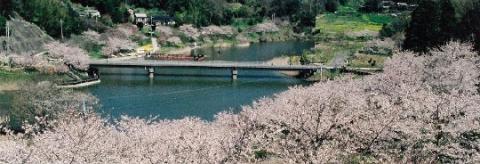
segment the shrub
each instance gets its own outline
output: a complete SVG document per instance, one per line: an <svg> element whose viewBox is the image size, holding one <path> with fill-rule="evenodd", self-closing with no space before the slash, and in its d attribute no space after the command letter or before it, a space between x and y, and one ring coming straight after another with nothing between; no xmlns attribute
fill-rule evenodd
<svg viewBox="0 0 480 164"><path fill-rule="evenodd" d="M380 36L383 37L391 37L398 33L401 33L405 31L408 26L409 21L409 17L407 16L399 16L392 20L392 22L388 24L384 24L380 32Z"/></svg>
<svg viewBox="0 0 480 164"><path fill-rule="evenodd" d="M365 11L366 12L378 12L382 11L381 0L367 0L364 5L364 6L361 10Z"/></svg>

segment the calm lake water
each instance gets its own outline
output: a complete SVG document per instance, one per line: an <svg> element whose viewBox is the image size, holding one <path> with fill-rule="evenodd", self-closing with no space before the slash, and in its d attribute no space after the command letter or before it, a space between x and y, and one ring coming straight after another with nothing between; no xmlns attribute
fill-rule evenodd
<svg viewBox="0 0 480 164"><path fill-rule="evenodd" d="M247 47L219 48L206 48L198 50L198 53L206 54L208 56L208 60L213 60L236 61L267 61L277 57L284 56L290 56L302 54L303 50L310 49L314 46L314 42L305 42L289 41L287 42L259 43L253 44L251 46Z"/></svg>
<svg viewBox="0 0 480 164"><path fill-rule="evenodd" d="M302 80L285 76L277 72L267 71L239 71L239 79L235 81L230 80L230 70L192 69L156 69L157 76L153 79L147 78L145 69L119 68L100 68L102 83L87 89L99 98L102 105L101 113L106 116L117 117L121 115L126 115L143 118L153 116L163 119L176 119L193 116L208 120L213 119L215 114L225 110L236 112L241 111L241 106L250 104L254 101L263 97L267 97L286 90L291 86L298 85L307 85L308 83ZM304 49L309 49L314 46L312 42L280 42L276 43L265 43L253 44L249 47L237 48L215 49L211 48L198 50L208 56L210 60L241 61L267 61L280 56L287 56L301 53Z"/></svg>
<svg viewBox="0 0 480 164"><path fill-rule="evenodd" d="M145 69L123 68L101 68L102 83L87 89L99 98L102 105L101 113L106 116L117 117L121 115L144 118L154 116L163 119L176 119L193 116L208 120L213 119L215 114L225 110L235 112L240 111L242 105L249 105L254 101L287 90L289 86L300 85L305 85L309 83L299 79L285 76L278 72L266 71L239 71L239 79L235 81L230 80L230 70L200 69L156 69L157 76L153 79L147 78ZM209 48L196 51L208 55L208 60L262 62L270 60L276 57L302 54L302 50L309 49L315 45L311 42L295 42L262 43L254 44L248 47L219 48L221 49Z"/></svg>

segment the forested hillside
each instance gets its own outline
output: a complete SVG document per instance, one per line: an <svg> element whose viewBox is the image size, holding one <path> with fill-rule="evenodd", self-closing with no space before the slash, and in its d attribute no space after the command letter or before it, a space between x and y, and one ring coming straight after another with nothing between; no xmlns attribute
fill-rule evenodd
<svg viewBox="0 0 480 164"><path fill-rule="evenodd" d="M71 5L68 1L56 0L0 0L0 13L2 14L0 17L0 25L5 23L1 23L1 20L5 20L15 16L16 13L25 19L25 20L36 24L40 27L50 35L57 38L61 38L61 28L63 28L63 32L66 37L73 33L79 33L86 29L81 18L77 16Z"/></svg>
<svg viewBox="0 0 480 164"><path fill-rule="evenodd" d="M471 42L475 44L476 50L480 50L480 19L477 17L480 16L480 4L477 0L465 1L458 1L444 0L440 1L434 0L422 0L420 3L418 8L413 12L411 17L412 19L406 32L406 39L404 43L404 48L407 49L419 52L425 52L432 48L436 48L452 40L460 40L466 42Z"/></svg>
<svg viewBox="0 0 480 164"><path fill-rule="evenodd" d="M319 13L330 12L335 12L340 5L345 5L357 7L364 5L364 0L284 0L280 1L270 0L0 0L0 28L2 28L0 35L4 33L5 20L12 16L15 12L27 20L36 24L46 31L49 34L57 38L61 38L61 28L63 27L64 36L80 33L88 28L90 23L88 19L79 17L72 2L87 6L94 7L102 13L102 18L101 22L107 24L128 22L128 8L140 8L151 14L173 16L175 20L181 24L193 24L197 26L221 25L245 23L251 25L260 22L265 18L286 18L298 26L308 26L313 27L315 23L315 18ZM368 4L374 4L378 6L379 0L365 0L373 2ZM395 0L400 2L405 0Z"/></svg>

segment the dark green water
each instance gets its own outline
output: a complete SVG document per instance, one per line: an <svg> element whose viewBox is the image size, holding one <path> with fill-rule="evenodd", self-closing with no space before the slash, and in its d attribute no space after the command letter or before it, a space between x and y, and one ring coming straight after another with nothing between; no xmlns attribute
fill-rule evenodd
<svg viewBox="0 0 480 164"><path fill-rule="evenodd" d="M1 92L0 90L0 117L6 115L10 109L11 101L13 92Z"/></svg>
<svg viewBox="0 0 480 164"><path fill-rule="evenodd" d="M100 68L102 83L87 89L101 100L102 108L101 113L107 116L117 117L121 115L128 115L134 117L144 117L156 116L163 119L175 119L193 116L208 120L213 119L214 115L222 111L238 112L243 105L247 105L263 97L267 97L286 90L291 86L298 85L309 85L303 80L284 76L278 72L264 71L239 71L239 80L231 81L228 70L194 69L156 69L157 76L152 80L145 76L145 69L114 68ZM208 49L199 50L208 56L210 60L243 61L266 61L281 56L299 54L304 50L312 47L314 43L306 42L280 42L276 43L255 44L246 48Z"/></svg>
<svg viewBox="0 0 480 164"><path fill-rule="evenodd" d="M215 60L238 61L267 61L280 56L290 56L302 54L303 50L312 48L315 44L312 42L303 42L289 41L287 42L261 43L253 44L248 47L243 47L221 48L206 48L198 50L198 53L206 54L208 56L208 60Z"/></svg>

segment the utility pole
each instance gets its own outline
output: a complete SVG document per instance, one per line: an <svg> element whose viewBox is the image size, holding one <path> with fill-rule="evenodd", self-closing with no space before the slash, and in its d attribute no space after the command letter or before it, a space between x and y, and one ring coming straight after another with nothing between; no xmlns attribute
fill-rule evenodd
<svg viewBox="0 0 480 164"><path fill-rule="evenodd" d="M60 20L61 32L61 40L63 41L64 40L63 29L63 20Z"/></svg>
<svg viewBox="0 0 480 164"><path fill-rule="evenodd" d="M6 54L7 56L10 54L8 54L10 43L10 26L8 21L6 21L6 34L7 38L6 43L6 48L5 52L6 50Z"/></svg>
<svg viewBox="0 0 480 164"><path fill-rule="evenodd" d="M152 21L153 23L153 17L151 14L150 18L149 22L150 20L149 24L150 28L150 35L153 29L152 24L153 26Z"/></svg>
<svg viewBox="0 0 480 164"><path fill-rule="evenodd" d="M10 28L9 23L10 22L6 21L6 36L7 38L5 44L6 47L5 48L6 56L9 56L9 52L8 54L9 49L10 35ZM11 67L12 60L10 56L8 59L8 67Z"/></svg>
<svg viewBox="0 0 480 164"><path fill-rule="evenodd" d="M86 101L84 97L83 99L82 103L83 101L82 108L85 115L87 112L86 105Z"/></svg>

